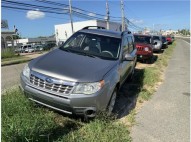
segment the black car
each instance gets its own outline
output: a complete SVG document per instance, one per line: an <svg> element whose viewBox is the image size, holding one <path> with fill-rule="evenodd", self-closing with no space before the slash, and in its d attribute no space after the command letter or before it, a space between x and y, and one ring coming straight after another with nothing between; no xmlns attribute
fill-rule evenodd
<svg viewBox="0 0 191 142"><path fill-rule="evenodd" d="M162 36L162 47L163 49L168 48L168 41L167 41L165 36Z"/></svg>

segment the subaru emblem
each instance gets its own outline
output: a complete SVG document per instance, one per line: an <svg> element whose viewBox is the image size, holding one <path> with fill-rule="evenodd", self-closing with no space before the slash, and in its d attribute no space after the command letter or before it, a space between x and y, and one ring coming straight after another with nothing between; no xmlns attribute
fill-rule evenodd
<svg viewBox="0 0 191 142"><path fill-rule="evenodd" d="M46 82L47 82L51 84L53 83L53 80L50 78L46 78Z"/></svg>

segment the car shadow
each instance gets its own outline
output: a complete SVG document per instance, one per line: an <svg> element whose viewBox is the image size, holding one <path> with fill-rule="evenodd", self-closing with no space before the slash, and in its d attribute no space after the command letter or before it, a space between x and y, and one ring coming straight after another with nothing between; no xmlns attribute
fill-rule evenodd
<svg viewBox="0 0 191 142"><path fill-rule="evenodd" d="M119 119L123 117L128 115L130 112L130 111L134 109L136 105L139 92L140 92L143 85L144 73L144 69L135 69L134 79L131 82L127 81L126 81L120 89L119 92L118 97L116 101L116 103L114 107L114 115L115 113L118 119Z"/></svg>
<svg viewBox="0 0 191 142"><path fill-rule="evenodd" d="M141 59L137 61L143 64L152 64L156 62L158 58L158 55L154 54L156 55L153 55L153 57L151 61L145 60L141 60Z"/></svg>

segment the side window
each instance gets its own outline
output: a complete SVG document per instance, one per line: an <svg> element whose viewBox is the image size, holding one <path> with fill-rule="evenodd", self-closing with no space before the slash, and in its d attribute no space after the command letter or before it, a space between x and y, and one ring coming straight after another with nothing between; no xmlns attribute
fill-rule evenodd
<svg viewBox="0 0 191 142"><path fill-rule="evenodd" d="M123 39L123 45L122 43L123 47L123 52L129 51L128 50L128 40L127 36L124 36Z"/></svg>
<svg viewBox="0 0 191 142"><path fill-rule="evenodd" d="M131 36L128 36L129 48L128 52L131 53L134 49L133 40Z"/></svg>

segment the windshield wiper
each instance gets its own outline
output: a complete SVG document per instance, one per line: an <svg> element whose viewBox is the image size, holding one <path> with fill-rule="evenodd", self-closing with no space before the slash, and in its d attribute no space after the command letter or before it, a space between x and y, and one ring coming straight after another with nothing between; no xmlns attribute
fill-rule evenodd
<svg viewBox="0 0 191 142"><path fill-rule="evenodd" d="M95 58L100 58L91 54L89 54L85 52L76 52L76 54L78 54L90 57Z"/></svg>
<svg viewBox="0 0 191 142"><path fill-rule="evenodd" d="M71 52L72 51L66 48L59 48L62 50L67 52Z"/></svg>

